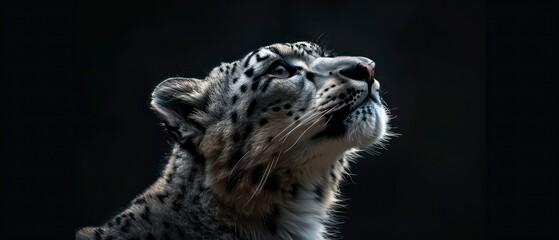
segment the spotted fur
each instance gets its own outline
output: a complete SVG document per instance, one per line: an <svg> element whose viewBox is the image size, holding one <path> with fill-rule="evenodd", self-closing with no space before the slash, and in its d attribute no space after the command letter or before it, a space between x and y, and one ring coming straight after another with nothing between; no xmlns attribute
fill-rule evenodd
<svg viewBox="0 0 559 240"><path fill-rule="evenodd" d="M379 83L373 77L375 62L363 57L333 57L314 43L298 42L269 45L252 52L239 60L217 66L204 80L176 77L165 80L156 87L152 95L152 107L176 142L161 177L143 193L136 197L127 209L100 226L83 228L76 233L76 239L323 239L330 237L327 227L331 216L329 211L337 201L338 187L348 166L348 161L356 151L378 144L388 136L388 117L379 95Z"/></svg>

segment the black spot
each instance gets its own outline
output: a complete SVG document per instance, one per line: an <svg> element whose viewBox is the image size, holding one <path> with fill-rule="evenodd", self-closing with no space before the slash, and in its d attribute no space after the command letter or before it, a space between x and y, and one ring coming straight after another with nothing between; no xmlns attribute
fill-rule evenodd
<svg viewBox="0 0 559 240"><path fill-rule="evenodd" d="M229 181L227 183L227 191L230 192L234 189L243 178L244 176L244 172L239 172L230 177Z"/></svg>
<svg viewBox="0 0 559 240"><path fill-rule="evenodd" d="M268 123L267 119L263 118L264 119L261 119L259 123L261 127L262 126L263 126Z"/></svg>
<svg viewBox="0 0 559 240"><path fill-rule="evenodd" d="M232 104L236 104L237 100L238 100L238 96L236 95L235 94L232 98Z"/></svg>
<svg viewBox="0 0 559 240"><path fill-rule="evenodd" d="M306 78L312 82L314 82L315 75L314 74L310 72L306 72Z"/></svg>
<svg viewBox="0 0 559 240"><path fill-rule="evenodd" d="M244 72L244 73L247 77L251 77L254 73L254 69L253 68L249 68L249 69Z"/></svg>
<svg viewBox="0 0 559 240"><path fill-rule="evenodd" d="M284 107L286 109L290 109L291 108L291 104L287 103L289 104L285 104Z"/></svg>
<svg viewBox="0 0 559 240"><path fill-rule="evenodd" d="M112 240L115 238L112 236L108 236L103 240Z"/></svg>
<svg viewBox="0 0 559 240"><path fill-rule="evenodd" d="M129 212L128 215L128 216L130 219L135 220L135 216L133 212Z"/></svg>
<svg viewBox="0 0 559 240"><path fill-rule="evenodd" d="M273 79L274 78L270 78L268 79L263 83L262 88L262 92L265 92L267 89L269 85Z"/></svg>
<svg viewBox="0 0 559 240"><path fill-rule="evenodd" d="M260 81L256 81L252 83L251 88L253 91L256 91L257 87L258 88Z"/></svg>
<svg viewBox="0 0 559 240"><path fill-rule="evenodd" d="M236 123L237 121L237 119L238 117L236 112L233 112L231 115L231 119L232 123Z"/></svg>
<svg viewBox="0 0 559 240"><path fill-rule="evenodd" d="M298 116L297 115L294 119L295 120L297 120L301 117Z"/></svg>
<svg viewBox="0 0 559 240"><path fill-rule="evenodd" d="M288 111L287 114L288 116L292 116L294 114L290 111Z"/></svg>
<svg viewBox="0 0 559 240"><path fill-rule="evenodd" d="M123 233L128 233L130 225L130 223L129 219L127 219L123 222L125 223L121 226L120 231L125 232Z"/></svg>
<svg viewBox="0 0 559 240"><path fill-rule="evenodd" d="M253 171L251 180L253 184L259 184L263 176L264 172L264 165L262 164L255 166Z"/></svg>
<svg viewBox="0 0 559 240"><path fill-rule="evenodd" d="M229 167L233 167L239 162L243 155L243 154L240 150L236 152L228 161Z"/></svg>
<svg viewBox="0 0 559 240"><path fill-rule="evenodd" d="M329 87L333 88L337 85L332 85Z"/></svg>
<svg viewBox="0 0 559 240"><path fill-rule="evenodd" d="M290 192L289 192L292 197L294 198L296 197L298 193L299 185L297 184L293 184L291 187Z"/></svg>
<svg viewBox="0 0 559 240"><path fill-rule="evenodd" d="M342 93L339 94L340 99L345 99L346 98L346 94Z"/></svg>
<svg viewBox="0 0 559 240"><path fill-rule="evenodd" d="M264 186L267 190L272 191L277 191L279 188L279 181L277 176L275 175L270 175L266 181L266 182Z"/></svg>
<svg viewBox="0 0 559 240"><path fill-rule="evenodd" d="M277 231L277 218L279 214L279 209L278 205L274 204L271 211L264 217L264 220L266 228L271 232L274 233Z"/></svg>
<svg viewBox="0 0 559 240"><path fill-rule="evenodd" d="M299 109L299 111L303 112L307 109L304 108L300 108L302 109Z"/></svg>
<svg viewBox="0 0 559 240"><path fill-rule="evenodd" d="M248 137L253 130L253 128L252 124L249 124L245 129L243 138L245 139L248 138Z"/></svg>
<svg viewBox="0 0 559 240"><path fill-rule="evenodd" d="M268 49L272 52L277 54L280 55L280 52L277 48L273 47L268 47Z"/></svg>
<svg viewBox="0 0 559 240"><path fill-rule="evenodd" d="M276 112L278 112L282 109L279 107L273 107L272 110Z"/></svg>
<svg viewBox="0 0 559 240"><path fill-rule="evenodd" d="M148 240L156 240L153 234L152 233L148 233L145 239Z"/></svg>
<svg viewBox="0 0 559 240"><path fill-rule="evenodd" d="M150 218L150 214L151 215L149 206L146 206L144 210L140 215L141 218L151 225L152 223Z"/></svg>
<svg viewBox="0 0 559 240"><path fill-rule="evenodd" d="M137 199L132 202L132 204L139 205L146 203L146 200L142 197L141 197Z"/></svg>
<svg viewBox="0 0 559 240"><path fill-rule="evenodd" d="M161 193L155 195L162 204L166 201L164 200L170 195L166 192L165 193Z"/></svg>
<svg viewBox="0 0 559 240"><path fill-rule="evenodd" d="M107 223L108 227L112 228L114 225L112 221L110 221Z"/></svg>
<svg viewBox="0 0 559 240"><path fill-rule="evenodd" d="M326 88L325 87L324 92L327 92L329 89L330 88Z"/></svg>
<svg viewBox="0 0 559 240"><path fill-rule="evenodd" d="M337 178L334 172L332 171L330 174L330 175L332 179L332 181L336 181L337 179Z"/></svg>
<svg viewBox="0 0 559 240"><path fill-rule="evenodd" d="M257 54L256 57L257 62L261 62L261 61L269 58L269 55L266 55L262 57L259 57L261 56Z"/></svg>
<svg viewBox="0 0 559 240"><path fill-rule="evenodd" d="M275 138L271 136L269 137L268 138L268 142L273 142L271 141Z"/></svg>
<svg viewBox="0 0 559 240"><path fill-rule="evenodd" d="M182 208L182 201L185 196L185 194L181 192L181 193L178 194L174 200L173 203L172 209L177 212L179 212ZM184 189L184 187L179 187L180 189Z"/></svg>
<svg viewBox="0 0 559 240"><path fill-rule="evenodd" d="M233 135L233 142L237 142L240 141L241 137L239 132L237 130Z"/></svg>
<svg viewBox="0 0 559 240"><path fill-rule="evenodd" d="M243 92L246 92L247 88L247 87L244 83L243 86L242 84L240 88L241 92L245 93Z"/></svg>
<svg viewBox="0 0 559 240"><path fill-rule="evenodd" d="M257 52L258 51L254 51L252 52L251 52L247 58L247 59L244 64L245 69L247 66L248 68L248 66L250 62L250 60L254 54L255 55Z"/></svg>
<svg viewBox="0 0 559 240"><path fill-rule="evenodd" d="M162 223L165 229L168 229L172 226L167 222L166 221L162 222Z"/></svg>
<svg viewBox="0 0 559 240"><path fill-rule="evenodd" d="M115 219L116 224L119 225L120 225L121 221L121 217L119 216L118 215Z"/></svg>
<svg viewBox="0 0 559 240"><path fill-rule="evenodd" d="M232 80L233 84L237 82L238 80L238 78L233 78Z"/></svg>
<svg viewBox="0 0 559 240"><path fill-rule="evenodd" d="M250 117L253 113L256 106L256 101L254 98L249 105L247 109L246 115L248 116L246 117Z"/></svg>

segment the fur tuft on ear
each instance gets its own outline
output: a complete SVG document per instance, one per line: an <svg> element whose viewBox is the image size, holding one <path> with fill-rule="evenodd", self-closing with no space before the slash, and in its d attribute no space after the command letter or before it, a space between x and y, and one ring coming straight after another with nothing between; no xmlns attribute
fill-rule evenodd
<svg viewBox="0 0 559 240"><path fill-rule="evenodd" d="M201 124L195 121L192 115L204 110L207 103L204 98L207 94L208 83L206 81L192 78L185 78L175 77L164 80L156 87L152 94L151 107L163 122L167 130L178 143L183 144L191 142L197 145L199 142L205 129Z"/></svg>

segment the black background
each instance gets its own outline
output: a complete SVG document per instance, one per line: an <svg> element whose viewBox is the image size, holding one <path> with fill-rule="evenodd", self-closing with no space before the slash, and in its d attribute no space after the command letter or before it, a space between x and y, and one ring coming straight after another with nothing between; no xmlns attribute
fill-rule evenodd
<svg viewBox="0 0 559 240"><path fill-rule="evenodd" d="M557 129L558 117L557 106L557 11L552 5L533 2L529 4L474 1L361 1L331 2L291 1L268 3L236 3L232 1L209 1L190 3L185 1L44 3L2 3L2 76L1 227L4 236L11 238L33 238L70 235L80 226L100 224L123 208L135 196L156 179L169 149L168 140L149 108L149 93L159 81L171 76L202 77L221 61L232 61L258 47L276 42L315 41L321 36L339 55L364 55L377 61L377 76L385 92L383 96L396 117L391 123L400 135L376 156L367 155L352 166L352 175L344 185L345 207L340 209L338 231L344 239L506 239L547 237L557 234Z"/></svg>

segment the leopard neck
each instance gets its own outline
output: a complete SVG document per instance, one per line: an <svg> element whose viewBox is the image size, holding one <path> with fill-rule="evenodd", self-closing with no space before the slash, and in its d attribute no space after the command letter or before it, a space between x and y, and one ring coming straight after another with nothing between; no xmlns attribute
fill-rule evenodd
<svg viewBox="0 0 559 240"><path fill-rule="evenodd" d="M275 236L307 238L301 236L313 236L308 239L319 239L326 230L324 224L328 219L328 211L336 200L337 189L344 168L345 160L341 158L330 165L316 172L310 177L304 177L303 172L288 168L280 168L270 172L266 181L262 183L259 191L255 191L254 176L259 174L259 170L251 169L250 173L246 172L226 179L234 182L236 188L227 190L233 184L229 182L212 182L207 173L208 160L191 148L177 145L174 149L164 173L164 179L175 185L177 189L184 189L186 195L200 195L200 197L189 197L197 200L183 206L173 206L176 208L183 207L185 212L192 208L211 208L218 218L225 219L232 222L245 224L247 229L252 229L260 234L264 232ZM205 205L194 207L193 203ZM286 163L289 159L283 159ZM312 159L318 161L323 159ZM202 204L201 199L205 199Z"/></svg>

